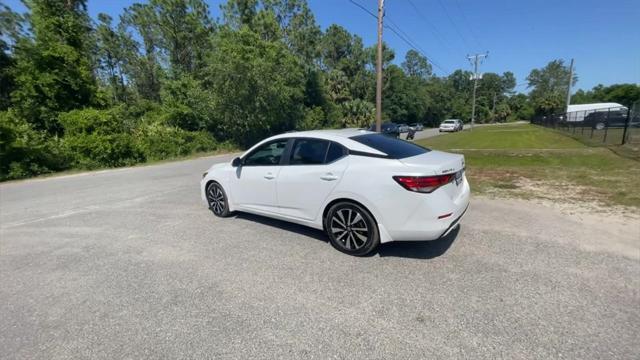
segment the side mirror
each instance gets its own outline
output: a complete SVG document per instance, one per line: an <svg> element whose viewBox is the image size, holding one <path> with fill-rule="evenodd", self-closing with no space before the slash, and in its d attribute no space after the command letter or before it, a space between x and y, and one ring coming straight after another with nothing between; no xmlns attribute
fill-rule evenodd
<svg viewBox="0 0 640 360"><path fill-rule="evenodd" d="M232 167L240 167L242 165L242 161L240 157L237 157L233 159L232 164L231 162Z"/></svg>

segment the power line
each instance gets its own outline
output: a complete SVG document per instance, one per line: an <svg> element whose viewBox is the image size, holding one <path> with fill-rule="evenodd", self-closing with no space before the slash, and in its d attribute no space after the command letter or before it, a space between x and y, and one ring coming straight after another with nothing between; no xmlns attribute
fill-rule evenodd
<svg viewBox="0 0 640 360"><path fill-rule="evenodd" d="M451 50L444 39L444 38L437 29L438 28L432 24L429 20L419 9L412 0L407 0L416 12L425 22L429 27L431 31L434 35L440 44L451 54Z"/></svg>
<svg viewBox="0 0 640 360"><path fill-rule="evenodd" d="M391 31L400 39L408 45L409 47L418 52L426 58L429 62L442 71L448 76L449 75L449 71L438 64L430 57L425 54L419 47L413 44L411 40L409 40L399 32L405 33L389 18L389 22L396 28L388 25L384 25L384 29L385 28ZM377 19L377 16L367 9L367 8L353 0L348 0L353 4L373 17Z"/></svg>
<svg viewBox="0 0 640 360"><path fill-rule="evenodd" d="M376 15L372 12L367 9L367 8L360 4L355 1L351 0L349 0L350 2L364 11L376 19L377 19L377 15Z"/></svg>
<svg viewBox="0 0 640 360"><path fill-rule="evenodd" d="M397 28L395 29L389 26L384 26L393 32L397 36L413 49L421 54L431 63L436 67L442 71L448 76L450 72L446 69L441 66L436 62L429 56L418 46L414 45L414 44L411 40L406 38L397 32L396 29L401 32L404 33L398 26L389 19L389 22Z"/></svg>
<svg viewBox="0 0 640 360"><path fill-rule="evenodd" d="M457 26L441 1L442 0L438 0L438 2L440 6L445 14L445 15L455 30L457 34L463 42L467 48L472 48L466 40L462 35Z"/></svg>
<svg viewBox="0 0 640 360"><path fill-rule="evenodd" d="M479 47L483 47L481 42L480 42L478 37L476 35L475 31L474 31L472 26L469 25L470 23L467 18L465 14L465 13L460 5L458 0L454 0L454 2L458 9L462 17L464 23L468 29L472 36L472 37L476 43Z"/></svg>

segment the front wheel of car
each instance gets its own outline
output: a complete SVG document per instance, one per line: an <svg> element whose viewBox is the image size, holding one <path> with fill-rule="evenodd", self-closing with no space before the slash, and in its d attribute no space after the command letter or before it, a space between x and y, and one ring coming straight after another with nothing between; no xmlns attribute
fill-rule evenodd
<svg viewBox="0 0 640 360"><path fill-rule="evenodd" d="M606 126L605 123L601 122L599 122L593 127L598 130L603 130L605 127Z"/></svg>
<svg viewBox="0 0 640 360"><path fill-rule="evenodd" d="M206 196L208 204L210 209L216 216L221 217L227 217L232 213L229 211L228 200L226 193L220 184L212 181L212 182L208 184L206 191Z"/></svg>
<svg viewBox="0 0 640 360"><path fill-rule="evenodd" d="M349 202L340 202L333 205L329 210L325 219L325 229L332 245L338 250L347 254L355 256L364 256L376 250L380 243L380 238L377 224L371 214L363 207L355 203Z"/></svg>

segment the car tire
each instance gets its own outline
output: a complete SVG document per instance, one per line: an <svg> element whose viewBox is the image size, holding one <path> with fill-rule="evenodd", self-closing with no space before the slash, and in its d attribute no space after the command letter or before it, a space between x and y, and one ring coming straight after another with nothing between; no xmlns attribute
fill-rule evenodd
<svg viewBox="0 0 640 360"><path fill-rule="evenodd" d="M354 256L364 256L369 254L376 250L380 243L380 239L378 227L375 220L368 210L356 203L347 201L341 201L331 206L324 220L325 226L325 230L333 247L342 252Z"/></svg>
<svg viewBox="0 0 640 360"><path fill-rule="evenodd" d="M599 122L594 125L594 129L599 130L603 130L605 127L606 126L605 123L601 122Z"/></svg>
<svg viewBox="0 0 640 360"><path fill-rule="evenodd" d="M228 198L224 189L218 182L212 181L207 185L206 192L206 196L209 209L213 212L215 216L223 218L229 216L233 213L229 211Z"/></svg>

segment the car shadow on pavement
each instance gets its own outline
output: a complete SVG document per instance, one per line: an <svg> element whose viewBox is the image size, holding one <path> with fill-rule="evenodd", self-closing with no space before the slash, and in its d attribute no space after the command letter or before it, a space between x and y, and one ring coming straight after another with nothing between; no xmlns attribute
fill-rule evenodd
<svg viewBox="0 0 640 360"><path fill-rule="evenodd" d="M377 253L381 257L399 257L419 259L430 259L438 257L444 254L451 246L457 237L460 230L460 224L446 236L437 240L429 241L404 241L392 242L381 244ZM234 217L250 221L292 232L328 243L327 235L322 231L301 225L261 216L247 213L238 212ZM375 252L368 256L376 256Z"/></svg>
<svg viewBox="0 0 640 360"><path fill-rule="evenodd" d="M451 246L457 237L460 230L460 225L458 225L446 236L437 240L427 241L400 241L381 244L378 253L380 257L399 257L419 259L430 259L438 257L444 254Z"/></svg>
<svg viewBox="0 0 640 360"><path fill-rule="evenodd" d="M235 218L247 220L269 226L275 227L284 230L289 231L325 242L329 242L326 235L323 231L301 225L287 222L276 219L261 216L247 213L237 212Z"/></svg>

